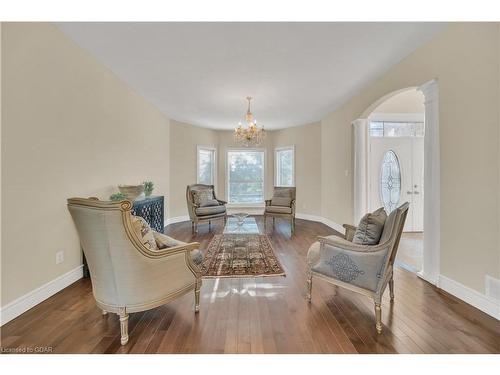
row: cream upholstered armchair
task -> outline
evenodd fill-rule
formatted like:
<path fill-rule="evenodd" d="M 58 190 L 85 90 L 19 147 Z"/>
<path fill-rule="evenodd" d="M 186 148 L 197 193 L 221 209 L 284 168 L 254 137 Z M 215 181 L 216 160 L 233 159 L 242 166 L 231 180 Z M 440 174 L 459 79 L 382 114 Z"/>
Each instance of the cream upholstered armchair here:
<path fill-rule="evenodd" d="M 345 238 L 334 236 L 321 237 L 311 246 L 307 255 L 308 266 L 307 283 L 307 300 L 311 303 L 312 283 L 313 277 L 322 279 L 333 284 L 371 297 L 375 302 L 376 329 L 379 334 L 382 330 L 381 315 L 381 300 L 387 284 L 389 284 L 391 303 L 394 299 L 393 266 L 409 206 L 407 202 L 391 212 L 385 221 L 379 243 L 374 245 L 361 245 L 352 242 L 357 227 L 349 225 L 344 225 L 346 232 Z"/>
<path fill-rule="evenodd" d="M 226 202 L 222 200 L 217 199 L 215 194 L 214 185 L 197 184 L 187 185 L 186 192 L 186 197 L 189 215 L 191 222 L 193 233 L 198 233 L 198 223 L 208 221 L 210 231 L 211 221 L 218 218 L 223 218 L 225 223 L 227 219 Z"/>
<path fill-rule="evenodd" d="M 139 227 L 139 234 L 135 224 L 138 218 L 131 215 L 132 203 L 127 200 L 119 202 L 100 201 L 95 198 L 70 198 L 68 202 L 68 208 L 74 221 L 90 271 L 93 293 L 96 303 L 103 311 L 104 315 L 111 312 L 119 315 L 121 330 L 121 345 L 128 343 L 128 319 L 129 313 L 144 311 L 160 306 L 182 295 L 194 290 L 195 298 L 195 312 L 199 311 L 199 297 L 201 285 L 201 272 L 196 263 L 200 263 L 198 247 L 199 243 L 184 243 L 154 231 L 154 238 L 164 244 L 165 248 L 153 248 L 140 236 L 145 227 Z"/>
<path fill-rule="evenodd" d="M 264 221 L 264 225 L 266 228 L 267 217 L 273 217 L 273 225 L 274 223 L 274 219 L 277 217 L 289 218 L 291 222 L 291 233 L 294 233 L 295 227 L 295 211 L 296 189 L 295 187 L 274 187 L 273 196 L 270 200 L 265 200 Z"/>

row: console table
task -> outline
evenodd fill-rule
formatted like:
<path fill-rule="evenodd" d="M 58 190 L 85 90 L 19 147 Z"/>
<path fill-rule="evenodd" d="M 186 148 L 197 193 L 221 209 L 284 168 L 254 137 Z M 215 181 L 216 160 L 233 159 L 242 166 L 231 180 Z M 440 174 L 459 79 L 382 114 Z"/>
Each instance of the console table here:
<path fill-rule="evenodd" d="M 132 215 L 143 217 L 154 231 L 162 233 L 164 232 L 164 196 L 151 196 L 149 197 L 141 198 L 134 201 L 132 209 Z"/>

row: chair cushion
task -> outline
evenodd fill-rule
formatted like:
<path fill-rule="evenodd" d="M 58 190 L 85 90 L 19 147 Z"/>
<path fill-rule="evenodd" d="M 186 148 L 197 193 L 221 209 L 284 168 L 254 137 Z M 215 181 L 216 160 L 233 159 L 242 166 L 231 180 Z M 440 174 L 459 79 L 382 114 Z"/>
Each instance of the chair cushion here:
<path fill-rule="evenodd" d="M 158 249 L 163 249 L 172 247 L 177 246 L 185 245 L 186 243 L 175 239 L 164 234 L 153 231 L 154 238 L 156 242 Z"/>
<path fill-rule="evenodd" d="M 223 205 L 219 205 L 217 206 L 199 207 L 195 209 L 195 211 L 198 216 L 202 216 L 213 215 L 223 213 L 226 211 L 226 207 Z"/>
<path fill-rule="evenodd" d="M 203 207 L 209 205 L 211 201 L 215 200 L 213 189 L 209 188 L 203 188 L 205 189 L 196 190 L 192 190 L 193 202 L 196 206 Z"/>
<path fill-rule="evenodd" d="M 292 211 L 291 207 L 277 206 L 271 205 L 265 207 L 265 212 L 272 213 L 276 213 L 291 214 L 292 212 Z"/>
<path fill-rule="evenodd" d="M 154 236 L 154 232 L 144 218 L 137 216 L 132 215 L 132 225 L 137 235 L 146 248 L 153 250 L 159 250 L 155 240 Z"/>
<path fill-rule="evenodd" d="M 384 208 L 380 208 L 372 213 L 366 214 L 361 220 L 355 232 L 353 239 L 353 243 L 365 245 L 374 245 L 379 243 L 384 226 L 387 216 Z"/>
<path fill-rule="evenodd" d="M 277 206 L 290 207 L 292 199 L 291 198 L 283 197 L 273 197 L 271 201 L 271 206 Z"/>
<path fill-rule="evenodd" d="M 220 205 L 219 201 L 215 199 L 209 199 L 200 203 L 200 207 L 205 207 L 216 206 Z"/>

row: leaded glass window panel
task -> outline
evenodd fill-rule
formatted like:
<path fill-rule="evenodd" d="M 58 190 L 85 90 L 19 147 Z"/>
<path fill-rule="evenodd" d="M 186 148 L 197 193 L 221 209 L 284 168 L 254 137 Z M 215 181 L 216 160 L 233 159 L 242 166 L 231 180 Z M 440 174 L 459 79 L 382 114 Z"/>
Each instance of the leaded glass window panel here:
<path fill-rule="evenodd" d="M 385 153 L 382 161 L 380 175 L 380 190 L 381 200 L 387 213 L 392 212 L 397 206 L 399 202 L 401 194 L 401 171 L 398 158 L 394 151 L 390 150 Z"/>

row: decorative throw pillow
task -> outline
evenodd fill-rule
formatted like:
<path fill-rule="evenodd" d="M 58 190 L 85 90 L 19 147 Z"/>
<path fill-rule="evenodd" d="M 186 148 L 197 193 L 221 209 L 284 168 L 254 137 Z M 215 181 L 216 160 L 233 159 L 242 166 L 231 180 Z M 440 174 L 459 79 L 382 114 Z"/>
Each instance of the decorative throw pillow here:
<path fill-rule="evenodd" d="M 218 206 L 219 206 L 219 202 L 215 199 L 210 199 L 203 202 L 201 202 L 200 207 Z"/>
<path fill-rule="evenodd" d="M 215 200 L 214 197 L 213 189 L 204 189 L 200 190 L 194 190 L 192 191 L 193 195 L 193 200 L 194 204 L 200 207 L 204 207 L 206 203 L 206 202 L 210 201 Z"/>
<path fill-rule="evenodd" d="M 279 206 L 290 207 L 292 199 L 291 198 L 279 197 L 273 197 L 271 201 L 271 205 L 274 206 Z"/>
<path fill-rule="evenodd" d="M 387 215 L 383 207 L 371 213 L 366 214 L 361 220 L 355 232 L 352 242 L 357 244 L 368 245 L 373 245 L 378 244 L 383 230 Z"/>
<path fill-rule="evenodd" d="M 159 250 L 155 240 L 153 232 L 149 225 L 144 218 L 137 216 L 132 216 L 132 224 L 135 231 L 137 235 L 146 248 L 153 250 Z"/>

